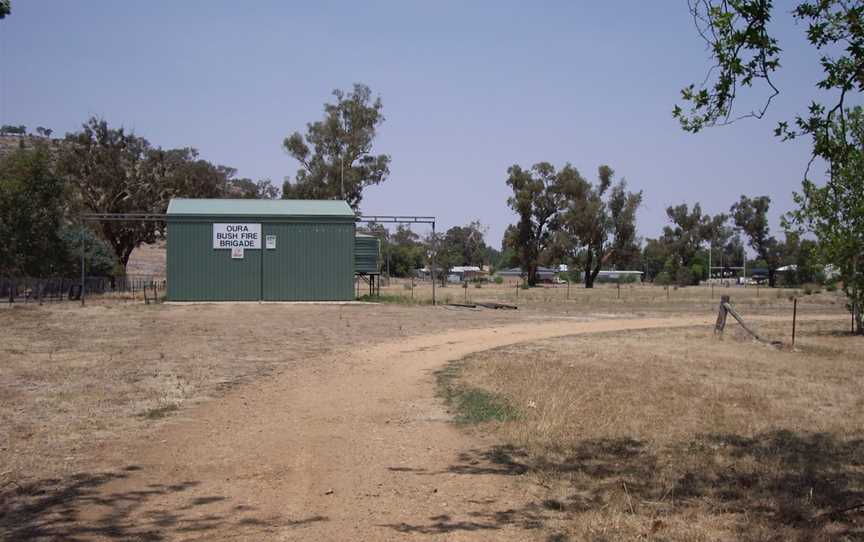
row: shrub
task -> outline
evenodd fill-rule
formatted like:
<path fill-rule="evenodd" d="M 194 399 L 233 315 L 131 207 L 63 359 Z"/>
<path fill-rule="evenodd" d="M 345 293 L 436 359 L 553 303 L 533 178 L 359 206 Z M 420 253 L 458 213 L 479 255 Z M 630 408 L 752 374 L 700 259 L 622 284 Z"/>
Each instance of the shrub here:
<path fill-rule="evenodd" d="M 693 274 L 691 270 L 684 267 L 680 267 L 676 274 L 675 281 L 676 285 L 681 287 L 688 286 L 693 284 Z"/>
<path fill-rule="evenodd" d="M 665 271 L 663 271 L 656 276 L 654 283 L 661 286 L 669 286 L 672 282 L 671 277 L 669 273 Z"/>
<path fill-rule="evenodd" d="M 627 275 L 622 276 L 619 280 L 620 283 L 625 284 L 630 284 L 635 283 L 639 281 L 638 275 L 631 274 L 627 274 Z"/>
<path fill-rule="evenodd" d="M 496 275 L 493 280 L 494 280 L 495 284 L 502 284 L 504 281 L 503 277 L 499 276 L 501 275 Z"/>

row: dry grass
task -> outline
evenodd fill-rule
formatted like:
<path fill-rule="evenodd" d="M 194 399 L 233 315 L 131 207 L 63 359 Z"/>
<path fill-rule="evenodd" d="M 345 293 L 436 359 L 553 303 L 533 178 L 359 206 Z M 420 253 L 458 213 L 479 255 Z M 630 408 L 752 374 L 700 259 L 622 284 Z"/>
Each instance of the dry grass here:
<path fill-rule="evenodd" d="M 229 304 L 189 305 L 154 305 L 93 298 L 83 310 L 75 303 L 17 306 L 0 310 L 0 431 L 0 502 L 3 489 L 33 480 L 89 469 L 93 450 L 104 440 L 122 438 L 150 429 L 164 418 L 182 414 L 185 407 L 218 395 L 235 385 L 313 363 L 328 363 L 327 353 L 346 351 L 354 345 L 453 328 L 483 326 L 512 322 L 518 315 L 500 312 L 456 312 L 438 308 L 384 305 L 344 306 Z"/>
<path fill-rule="evenodd" d="M 567 285 L 545 285 L 523 290 L 514 281 L 502 284 L 484 284 L 480 289 L 471 284 L 467 289 L 455 283 L 435 289 L 438 300 L 445 303 L 462 303 L 466 301 L 491 301 L 517 304 L 523 310 L 558 313 L 601 310 L 617 313 L 639 314 L 662 313 L 715 309 L 722 295 L 730 295 L 734 304 L 751 313 L 755 311 L 772 311 L 778 308 L 791 307 L 791 297 L 799 297 L 799 306 L 804 310 L 843 310 L 844 299 L 839 292 L 828 292 L 824 290 L 808 295 L 803 288 L 729 287 L 696 286 L 683 288 L 655 286 L 651 284 L 623 284 L 619 290 L 615 285 L 605 284 L 589 289 L 574 285 L 568 290 Z M 380 294 L 422 301 L 431 300 L 432 290 L 430 282 L 415 281 L 412 294 L 411 281 L 406 279 L 392 279 L 389 286 L 382 286 Z"/>
<path fill-rule="evenodd" d="M 518 419 L 489 425 L 503 444 L 490 452 L 503 465 L 532 472 L 538 482 L 536 499 L 550 515 L 549 524 L 563 539 L 590 540 L 648 539 L 667 540 L 820 540 L 859 539 L 864 532 L 859 525 L 864 510 L 836 511 L 864 503 L 864 398 L 864 339 L 836 333 L 843 323 L 818 323 L 802 325 L 797 351 L 779 351 L 757 344 L 733 332 L 720 342 L 704 329 L 630 332 L 625 334 L 578 336 L 495 350 L 463 360 L 461 382 L 470 389 L 487 389 L 521 410 Z M 783 339 L 787 329 L 763 324 L 766 334 Z"/>

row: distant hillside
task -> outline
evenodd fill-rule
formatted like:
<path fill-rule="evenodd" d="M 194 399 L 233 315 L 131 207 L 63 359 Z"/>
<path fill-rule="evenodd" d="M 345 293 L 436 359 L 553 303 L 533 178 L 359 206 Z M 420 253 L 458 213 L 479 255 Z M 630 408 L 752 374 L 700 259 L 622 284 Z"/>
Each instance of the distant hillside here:
<path fill-rule="evenodd" d="M 58 152 L 61 147 L 63 139 L 49 139 L 44 137 L 33 135 L 5 135 L 0 135 L 0 159 L 20 148 L 32 148 L 38 144 L 43 143 L 48 143 L 53 153 Z"/>
<path fill-rule="evenodd" d="M 138 247 L 132 253 L 127 268 L 127 274 L 131 276 L 145 276 L 155 278 L 164 278 L 166 265 L 166 243 L 163 239 L 153 244 L 145 244 Z"/>

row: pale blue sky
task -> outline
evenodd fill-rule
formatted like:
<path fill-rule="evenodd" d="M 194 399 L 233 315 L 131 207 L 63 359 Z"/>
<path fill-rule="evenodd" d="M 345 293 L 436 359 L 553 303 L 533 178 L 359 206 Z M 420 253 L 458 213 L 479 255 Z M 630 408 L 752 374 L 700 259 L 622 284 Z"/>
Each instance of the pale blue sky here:
<path fill-rule="evenodd" d="M 809 156 L 806 142 L 780 143 L 771 135 L 776 121 L 804 111 L 819 75 L 816 53 L 805 46 L 802 29 L 787 16 L 792 3 L 779 1 L 776 30 L 785 51 L 778 83 L 783 91 L 767 119 L 710 130 L 695 136 L 682 132 L 669 114 L 681 87 L 704 77 L 708 56 L 694 29 L 684 0 L 597 2 L 319 2 L 153 1 L 149 2 L 13 0 L 13 14 L 0 22 L 0 123 L 51 127 L 59 134 L 77 129 L 89 115 L 100 115 L 115 125 L 125 125 L 162 147 L 194 146 L 209 160 L 238 168 L 240 176 L 272 178 L 278 184 L 298 166 L 281 148 L 282 138 L 319 117 L 332 89 L 363 81 L 382 97 L 386 118 L 374 150 L 392 155 L 392 173 L 387 183 L 368 189 L 361 209 L 368 213 L 437 215 L 442 228 L 478 219 L 489 228 L 489 242 L 498 247 L 505 226 L 516 219 L 507 206 L 506 167 L 548 161 L 558 166 L 570 161 L 592 180 L 599 164 L 607 163 L 646 195 L 638 224 L 640 236 L 656 236 L 666 222 L 666 205 L 699 201 L 709 213 L 724 211 L 742 194 L 772 196 L 774 219 L 792 206 L 791 191 L 797 189 Z"/>

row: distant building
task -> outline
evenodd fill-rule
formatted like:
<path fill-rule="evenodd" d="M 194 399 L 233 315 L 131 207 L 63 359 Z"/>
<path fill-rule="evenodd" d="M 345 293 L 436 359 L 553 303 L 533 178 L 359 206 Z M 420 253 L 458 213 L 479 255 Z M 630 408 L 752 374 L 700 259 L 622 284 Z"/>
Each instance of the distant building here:
<path fill-rule="evenodd" d="M 540 282 L 553 282 L 558 272 L 556 269 L 545 267 L 537 267 L 537 280 Z M 506 278 L 520 278 L 525 274 L 521 267 L 514 267 L 509 269 L 498 271 L 497 275 Z"/>
<path fill-rule="evenodd" d="M 754 268 L 750 270 L 749 280 L 754 283 L 760 284 L 768 281 L 769 275 L 769 270 L 765 268 Z"/>
<path fill-rule="evenodd" d="M 458 277 L 458 281 L 469 280 L 485 276 L 486 273 L 478 266 L 455 266 L 450 269 L 449 273 Z"/>
<path fill-rule="evenodd" d="M 635 282 L 640 283 L 645 272 L 634 270 L 600 270 L 595 280 L 598 282 Z M 584 272 L 579 272 L 579 281 L 584 280 Z"/>
<path fill-rule="evenodd" d="M 464 280 L 469 280 L 485 276 L 487 273 L 478 266 L 455 266 L 448 270 L 442 267 L 436 267 L 436 277 L 440 278 L 442 274 L 447 276 L 449 282 L 460 282 Z M 415 276 L 422 279 L 430 279 L 430 268 L 426 266 L 415 270 Z"/>

